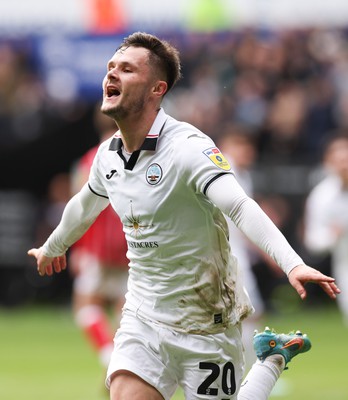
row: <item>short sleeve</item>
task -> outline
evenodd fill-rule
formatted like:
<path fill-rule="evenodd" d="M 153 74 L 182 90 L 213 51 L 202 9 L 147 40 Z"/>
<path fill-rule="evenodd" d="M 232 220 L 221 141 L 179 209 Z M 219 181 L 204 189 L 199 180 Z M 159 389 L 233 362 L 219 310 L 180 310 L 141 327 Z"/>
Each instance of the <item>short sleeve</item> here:
<path fill-rule="evenodd" d="M 104 185 L 103 184 L 101 178 L 100 180 L 101 172 L 101 159 L 102 159 L 101 155 L 105 149 L 105 143 L 103 143 L 99 148 L 95 156 L 90 170 L 88 182 L 90 189 L 96 194 L 100 196 L 107 197 L 108 197 L 108 195 Z"/>
<path fill-rule="evenodd" d="M 189 185 L 194 187 L 195 191 L 205 194 L 210 184 L 221 175 L 233 173 L 231 166 L 226 158 L 215 144 L 213 140 L 203 133 L 194 133 L 192 134 L 187 134 L 185 139 L 179 143 L 179 147 L 176 151 L 178 155 L 177 160 L 177 168 L 182 176 L 186 179 Z"/>

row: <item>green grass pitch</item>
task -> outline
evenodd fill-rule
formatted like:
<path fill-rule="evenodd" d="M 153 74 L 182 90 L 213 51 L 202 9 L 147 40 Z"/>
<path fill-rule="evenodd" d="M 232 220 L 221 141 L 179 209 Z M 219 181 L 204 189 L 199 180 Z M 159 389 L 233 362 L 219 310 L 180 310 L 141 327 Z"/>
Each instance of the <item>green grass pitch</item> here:
<path fill-rule="evenodd" d="M 44 399 L 57 400 L 107 400 L 108 396 L 103 386 L 104 372 L 99 366 L 96 354 L 87 344 L 85 339 L 75 326 L 69 307 L 43 307 L 28 307 L 10 310 L 0 308 L 0 400 L 17 400 L 21 399 L 32 400 Z M 348 345 L 348 329 L 342 325 L 341 318 L 335 305 L 290 312 L 277 316 L 271 315 L 264 317 L 265 324 L 285 332 L 299 328 L 311 338 L 313 347 L 309 352 L 292 360 L 275 389 L 271 399 L 288 400 L 292 399 L 301 400 L 341 400 L 348 399 L 347 367 Z M 179 391 L 173 400 L 183 400 Z"/>

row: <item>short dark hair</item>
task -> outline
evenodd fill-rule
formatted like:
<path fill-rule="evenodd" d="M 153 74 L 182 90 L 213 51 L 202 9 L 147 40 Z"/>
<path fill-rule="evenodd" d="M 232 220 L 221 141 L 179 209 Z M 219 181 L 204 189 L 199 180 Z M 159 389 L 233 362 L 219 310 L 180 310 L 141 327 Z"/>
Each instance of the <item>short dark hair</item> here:
<path fill-rule="evenodd" d="M 148 49 L 150 52 L 150 61 L 164 73 L 167 84 L 168 85 L 167 92 L 170 90 L 181 77 L 181 68 L 179 52 L 177 49 L 168 42 L 160 39 L 154 35 L 142 32 L 135 32 L 124 39 L 119 48 L 120 49 L 128 47 L 142 47 Z"/>

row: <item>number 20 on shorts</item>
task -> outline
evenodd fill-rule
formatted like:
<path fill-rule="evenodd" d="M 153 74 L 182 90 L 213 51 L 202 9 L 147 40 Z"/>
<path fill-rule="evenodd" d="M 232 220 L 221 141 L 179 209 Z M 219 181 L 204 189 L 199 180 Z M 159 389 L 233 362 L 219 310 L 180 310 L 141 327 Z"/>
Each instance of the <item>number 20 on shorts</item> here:
<path fill-rule="evenodd" d="M 205 395 L 218 396 L 218 388 L 210 387 L 218 378 L 221 373 L 221 388 L 225 395 L 232 395 L 236 392 L 235 372 L 234 365 L 230 362 L 228 362 L 221 367 L 218 364 L 210 362 L 200 362 L 198 367 L 202 370 L 211 370 L 210 374 L 206 378 L 199 386 L 197 390 L 197 394 Z"/>

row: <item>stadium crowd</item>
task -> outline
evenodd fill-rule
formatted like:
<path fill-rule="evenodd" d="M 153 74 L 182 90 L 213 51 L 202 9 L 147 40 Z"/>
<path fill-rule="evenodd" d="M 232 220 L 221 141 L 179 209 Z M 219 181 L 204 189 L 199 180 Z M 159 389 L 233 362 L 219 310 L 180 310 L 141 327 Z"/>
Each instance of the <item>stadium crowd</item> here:
<path fill-rule="evenodd" d="M 165 101 L 166 111 L 177 118 L 192 123 L 217 141 L 225 132 L 240 132 L 252 139 L 256 149 L 256 159 L 251 172 L 254 179 L 254 197 L 261 202 L 277 195 L 277 200 L 266 203 L 276 215 L 280 206 L 282 227 L 294 248 L 308 260 L 309 255 L 304 247 L 302 229 L 304 200 L 320 176 L 321 156 L 325 143 L 335 132 L 348 132 L 348 32 L 338 29 L 309 28 L 296 30 L 272 31 L 249 29 L 237 31 L 203 34 L 163 34 L 180 49 L 183 67 L 183 78 Z M 47 90 L 33 59 L 30 46 L 5 41 L 0 44 L 0 167 L 5 173 L 1 174 L 0 193 L 20 189 L 33 195 L 37 203 L 37 222 L 41 219 L 40 213 L 52 208 L 48 189 L 58 174 L 67 173 L 76 159 L 98 142 L 98 136 L 93 127 L 92 118 L 94 104 L 82 98 L 73 99 L 57 95 Z M 260 282 L 266 282 L 272 289 L 282 282 L 282 276 L 270 269 L 266 280 L 262 274 L 258 276 Z M 312 259 L 322 265 L 324 274 L 328 272 L 329 260 Z M 265 262 L 254 254 L 254 266 Z M 5 240 L 8 232 L 0 231 L 0 242 Z M 40 243 L 42 235 L 36 231 L 34 240 Z M 0 259 L 0 270 L 8 265 Z M 30 248 L 26 243 L 22 249 Z M 66 192 L 61 198 L 69 197 Z"/>

